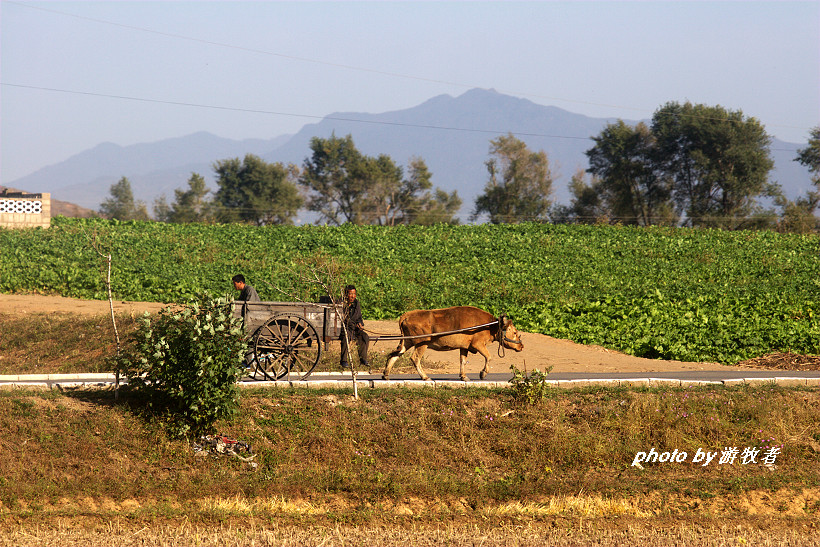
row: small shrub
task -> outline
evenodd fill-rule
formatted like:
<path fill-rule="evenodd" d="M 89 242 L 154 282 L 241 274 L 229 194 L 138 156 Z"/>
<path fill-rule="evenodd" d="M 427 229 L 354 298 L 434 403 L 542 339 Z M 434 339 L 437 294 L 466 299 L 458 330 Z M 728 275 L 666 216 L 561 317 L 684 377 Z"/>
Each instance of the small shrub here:
<path fill-rule="evenodd" d="M 207 432 L 217 420 L 230 416 L 236 409 L 238 402 L 237 381 L 241 372 L 246 346 L 241 320 L 233 317 L 231 302 L 223 298 L 215 299 L 204 295 L 198 302 L 179 308 L 165 308 L 153 318 L 147 314 L 141 318 L 137 330 L 129 337 L 130 345 L 117 360 L 118 369 L 127 377 L 130 388 L 137 393 L 145 396 L 149 411 L 168 415 L 172 433 L 182 436 L 199 435 Z"/>
<path fill-rule="evenodd" d="M 547 382 L 547 377 L 553 366 L 547 367 L 543 373 L 535 369 L 528 375 L 511 364 L 510 370 L 514 376 L 509 380 L 513 388 L 513 394 L 516 401 L 531 405 L 536 404 L 545 399 L 550 391 L 551 387 Z"/>

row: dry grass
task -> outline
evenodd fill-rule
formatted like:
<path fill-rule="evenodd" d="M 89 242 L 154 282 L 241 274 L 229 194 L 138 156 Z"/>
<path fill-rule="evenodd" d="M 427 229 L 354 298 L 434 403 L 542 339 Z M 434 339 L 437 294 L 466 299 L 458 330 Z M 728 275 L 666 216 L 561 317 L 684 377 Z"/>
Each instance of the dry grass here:
<path fill-rule="evenodd" d="M 820 482 L 816 424 L 820 418 L 820 391 L 812 390 L 710 388 L 697 390 L 592 390 L 556 393 L 553 399 L 534 407 L 518 406 L 507 391 L 421 389 L 372 390 L 356 401 L 346 391 L 256 390 L 244 393 L 241 413 L 232 421 L 220 424 L 221 432 L 253 444 L 256 466 L 228 457 L 201 457 L 187 441 L 167 438 L 161 423 L 143 420 L 137 402 L 105 391 L 0 391 L 0 426 L 6 433 L 0 440 L 0 545 L 173 545 L 569 545 L 811 545 L 820 512 Z M 742 435 L 760 430 L 783 441 L 784 452 L 774 472 L 762 466 L 646 465 L 643 471 L 630 465 L 636 447 L 666 449 L 702 444 L 706 448 L 749 441 Z M 721 431 L 699 425 L 711 413 L 727 423 Z M 703 415 L 687 423 L 680 412 Z"/>
<path fill-rule="evenodd" d="M 233 420 L 219 423 L 219 432 L 252 444 L 256 466 L 228 457 L 202 457 L 188 441 L 169 438 L 161 421 L 143 416 L 141 404 L 124 392 L 118 401 L 110 391 L 0 391 L 0 545 L 419 545 L 602 545 L 702 545 L 819 545 L 820 487 L 820 390 L 763 386 L 684 389 L 590 389 L 555 392 L 539 406 L 516 404 L 510 390 L 457 389 L 363 390 L 358 401 L 347 391 L 243 390 L 240 412 Z M 58 316 L 38 325 L 2 316 L 4 366 L 38 356 L 38 366 L 64 371 L 62 360 L 84 371 L 110 348 L 106 320 L 64 323 Z M 643 470 L 630 465 L 637 451 L 719 449 L 732 446 L 782 446 L 775 469 L 759 465 L 645 464 Z M 63 345 L 49 342 L 55 331 L 74 331 Z"/>
<path fill-rule="evenodd" d="M 816 537 L 816 528 L 806 524 L 802 529 L 754 519 L 744 519 L 724 523 L 714 519 L 656 519 L 651 521 L 631 519 L 555 519 L 547 521 L 497 522 L 429 522 L 417 521 L 400 524 L 360 525 L 332 524 L 304 526 L 277 523 L 275 519 L 218 523 L 207 525 L 184 522 L 146 522 L 123 518 L 76 517 L 55 522 L 18 524 L 4 529 L 0 546 L 25 546 L 58 545 L 66 547 L 104 545 L 128 547 L 137 546 L 173 547 L 190 545 L 236 547 L 332 546 L 369 547 L 373 546 L 454 547 L 482 545 L 487 546 L 520 547 L 550 545 L 558 547 L 594 546 L 609 547 L 643 546 L 648 547 L 666 547 L 673 545 L 692 547 L 761 546 L 810 547 L 820 545 Z"/>
<path fill-rule="evenodd" d="M 3 335 L 0 339 L 0 374 L 39 374 L 97 372 L 109 370 L 106 363 L 106 358 L 116 353 L 116 343 L 111 317 L 104 315 L 92 317 L 69 314 L 36 314 L 16 315 L 0 313 L 0 331 Z M 136 329 L 136 317 L 122 313 L 117 318 L 117 326 L 123 343 L 128 334 Z"/>

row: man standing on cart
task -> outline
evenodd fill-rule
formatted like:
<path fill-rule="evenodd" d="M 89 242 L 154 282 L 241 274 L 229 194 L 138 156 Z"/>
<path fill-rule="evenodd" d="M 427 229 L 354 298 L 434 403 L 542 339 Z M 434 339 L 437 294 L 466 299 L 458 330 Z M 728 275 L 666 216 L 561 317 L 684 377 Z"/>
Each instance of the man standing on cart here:
<path fill-rule="evenodd" d="M 343 370 L 351 367 L 348 361 L 348 339 L 357 345 L 361 368 L 364 369 L 368 368 L 368 352 L 370 339 L 364 328 L 360 303 L 357 297 L 357 291 L 354 285 L 347 285 L 344 292 L 343 319 L 347 336 L 346 338 L 344 330 L 340 335 L 341 345 L 341 351 L 340 364 Z"/>

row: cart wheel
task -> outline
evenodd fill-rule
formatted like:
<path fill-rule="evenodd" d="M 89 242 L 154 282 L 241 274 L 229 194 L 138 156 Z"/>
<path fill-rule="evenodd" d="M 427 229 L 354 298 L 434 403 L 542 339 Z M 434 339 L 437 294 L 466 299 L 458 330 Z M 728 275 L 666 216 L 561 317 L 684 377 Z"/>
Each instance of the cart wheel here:
<path fill-rule="evenodd" d="M 274 316 L 256 330 L 252 338 L 253 358 L 253 369 L 250 375 L 256 379 L 277 379 L 286 378 L 289 372 L 291 380 L 302 380 L 307 378 L 318 363 L 321 355 L 320 339 L 316 330 L 311 323 L 301 316 L 284 313 Z"/>

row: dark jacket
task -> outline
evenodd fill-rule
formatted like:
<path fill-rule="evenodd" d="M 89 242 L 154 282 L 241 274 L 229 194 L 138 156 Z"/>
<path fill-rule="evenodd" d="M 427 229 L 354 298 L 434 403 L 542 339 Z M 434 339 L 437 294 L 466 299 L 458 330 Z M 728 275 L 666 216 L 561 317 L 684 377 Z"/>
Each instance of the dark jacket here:
<path fill-rule="evenodd" d="M 356 298 L 352 303 L 346 302 L 343 309 L 345 325 L 349 333 L 358 333 L 361 328 L 363 321 L 360 302 Z"/>
<path fill-rule="evenodd" d="M 261 301 L 261 300 L 256 290 L 250 284 L 245 284 L 239 295 L 236 300 L 243 301 Z"/>

